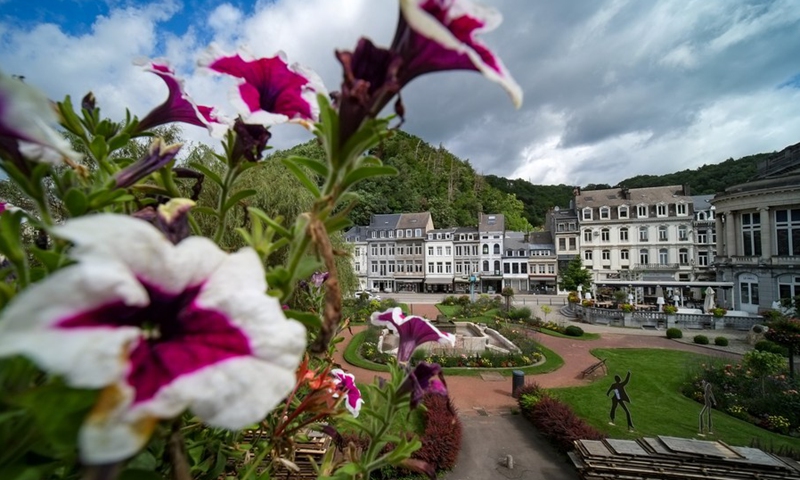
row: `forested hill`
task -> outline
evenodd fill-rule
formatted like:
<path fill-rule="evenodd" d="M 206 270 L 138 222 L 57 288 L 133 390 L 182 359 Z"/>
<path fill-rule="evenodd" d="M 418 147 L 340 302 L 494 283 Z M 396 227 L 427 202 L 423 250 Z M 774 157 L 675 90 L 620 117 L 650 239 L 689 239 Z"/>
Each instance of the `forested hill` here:
<path fill-rule="evenodd" d="M 572 199 L 573 186 L 563 185 L 536 185 L 521 179 L 509 179 L 488 174 L 485 179 L 488 184 L 501 191 L 514 195 L 524 204 L 524 215 L 531 224 L 538 227 L 544 225 L 546 212 L 554 206 L 567 207 Z"/>
<path fill-rule="evenodd" d="M 351 220 L 358 225 L 368 225 L 372 214 L 430 211 L 436 228 L 477 225 L 478 213 L 503 213 L 506 217 L 506 229 L 518 231 L 528 231 L 533 228 L 524 217 L 523 203 L 512 195 L 495 188 L 485 181 L 484 177 L 476 172 L 469 162 L 460 159 L 442 147 L 433 147 L 416 136 L 396 130 L 393 135 L 373 150 L 371 154 L 399 170 L 399 175 L 392 177 L 381 177 L 360 183 L 357 192 L 362 200 L 351 214 Z M 315 158 L 322 158 L 323 152 L 317 141 L 313 140 L 285 151 L 276 152 L 273 156 L 302 155 Z"/>

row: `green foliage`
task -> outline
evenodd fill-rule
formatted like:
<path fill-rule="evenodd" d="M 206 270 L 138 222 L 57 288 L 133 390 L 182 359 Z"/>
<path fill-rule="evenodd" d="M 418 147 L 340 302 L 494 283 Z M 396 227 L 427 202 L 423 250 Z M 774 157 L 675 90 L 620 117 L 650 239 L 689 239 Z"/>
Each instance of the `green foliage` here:
<path fill-rule="evenodd" d="M 695 335 L 693 339 L 693 342 L 700 345 L 708 345 L 709 343 L 709 339 L 707 336 L 703 335 Z"/>
<path fill-rule="evenodd" d="M 582 285 L 584 291 L 588 291 L 591 286 L 592 275 L 591 271 L 584 268 L 580 256 L 575 256 L 569 263 L 566 269 L 559 270 L 559 287 L 561 290 L 576 291 L 578 286 Z"/>
<path fill-rule="evenodd" d="M 678 309 L 676 306 L 672 305 L 665 305 L 663 308 L 663 312 L 668 315 L 677 313 Z"/>
<path fill-rule="evenodd" d="M 715 345 L 720 346 L 727 346 L 729 345 L 729 341 L 727 337 L 719 336 L 714 338 L 714 343 Z"/>
<path fill-rule="evenodd" d="M 484 178 L 489 185 L 505 193 L 515 195 L 524 205 L 524 218 L 532 225 L 538 227 L 544 225 L 547 211 L 554 206 L 567 206 L 572 198 L 573 187 L 561 184 L 556 186 L 550 185 L 535 185 L 523 179 L 510 179 L 489 175 Z"/>
<path fill-rule="evenodd" d="M 746 353 L 742 359 L 742 363 L 744 367 L 752 370 L 755 375 L 760 377 L 770 375 L 774 375 L 780 372 L 786 368 L 786 361 L 781 355 L 773 353 L 757 350 L 753 350 Z"/>
<path fill-rule="evenodd" d="M 579 327 L 575 325 L 570 325 L 565 328 L 564 333 L 569 336 L 575 337 L 579 337 L 583 335 L 584 331 Z"/>
<path fill-rule="evenodd" d="M 755 350 L 768 352 L 784 356 L 788 356 L 788 350 L 787 348 L 769 340 L 759 340 L 754 346 Z"/>
<path fill-rule="evenodd" d="M 680 329 L 676 328 L 671 328 L 667 329 L 666 334 L 667 338 L 671 339 L 675 339 L 682 338 L 683 336 L 682 332 Z"/>

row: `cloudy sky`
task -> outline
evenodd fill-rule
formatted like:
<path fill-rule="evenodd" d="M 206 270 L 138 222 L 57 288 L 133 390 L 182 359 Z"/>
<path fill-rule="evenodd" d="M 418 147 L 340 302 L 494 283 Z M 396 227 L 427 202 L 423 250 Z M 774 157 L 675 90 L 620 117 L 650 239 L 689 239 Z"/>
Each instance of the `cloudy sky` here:
<path fill-rule="evenodd" d="M 481 37 L 502 59 L 525 93 L 523 108 L 515 110 L 502 89 L 474 72 L 437 73 L 416 79 L 402 92 L 407 114 L 406 130 L 435 145 L 440 144 L 472 163 L 481 173 L 523 178 L 541 184 L 615 183 L 633 175 L 667 173 L 755 153 L 779 150 L 800 140 L 800 2 L 793 0 L 678 0 L 648 1 L 602 0 L 483 0 L 503 14 L 504 23 Z M 397 0 L 291 0 L 257 1 L 167 0 L 163 1 L 107 0 L 0 0 L 0 70 L 22 76 L 55 99 L 79 98 L 91 89 L 106 115 L 121 120 L 126 107 L 141 117 L 166 98 L 164 83 L 131 63 L 136 58 L 166 58 L 186 80 L 189 93 L 200 103 L 216 105 L 232 113 L 227 101 L 231 82 L 195 69 L 196 61 L 213 41 L 230 53 L 241 46 L 262 57 L 283 49 L 290 61 L 299 62 L 319 72 L 329 90 L 337 90 L 342 74 L 333 49 L 352 49 L 360 35 L 386 47 L 391 41 L 398 16 Z M 296 125 L 275 129 L 272 145 L 283 149 L 311 138 Z M 184 133 L 192 141 L 210 142 L 203 129 L 187 126 Z"/>

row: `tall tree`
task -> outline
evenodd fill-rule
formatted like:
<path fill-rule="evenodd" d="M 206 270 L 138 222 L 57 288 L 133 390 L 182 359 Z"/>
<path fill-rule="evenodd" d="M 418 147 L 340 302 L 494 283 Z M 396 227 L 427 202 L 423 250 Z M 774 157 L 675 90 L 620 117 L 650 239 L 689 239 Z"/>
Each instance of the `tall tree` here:
<path fill-rule="evenodd" d="M 559 271 L 559 288 L 568 291 L 575 291 L 579 285 L 582 285 L 584 290 L 588 290 L 591 286 L 592 277 L 592 273 L 583 267 L 582 261 L 580 257 L 576 255 L 569 263 L 566 269 Z"/>

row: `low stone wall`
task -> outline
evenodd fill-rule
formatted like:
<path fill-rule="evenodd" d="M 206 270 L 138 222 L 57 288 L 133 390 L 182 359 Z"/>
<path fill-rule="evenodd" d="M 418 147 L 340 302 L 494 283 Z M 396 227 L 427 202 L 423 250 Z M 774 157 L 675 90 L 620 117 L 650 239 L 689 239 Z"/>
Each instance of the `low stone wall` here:
<path fill-rule="evenodd" d="M 728 315 L 719 318 L 708 314 L 691 314 L 681 313 L 668 315 L 662 312 L 646 312 L 642 311 L 624 312 L 620 310 L 589 307 L 581 307 L 583 321 L 591 324 L 595 324 L 628 327 L 657 328 L 670 328 L 674 327 L 684 329 L 733 329 L 747 331 L 754 325 L 763 323 L 764 319 L 759 316 L 750 316 Z"/>

